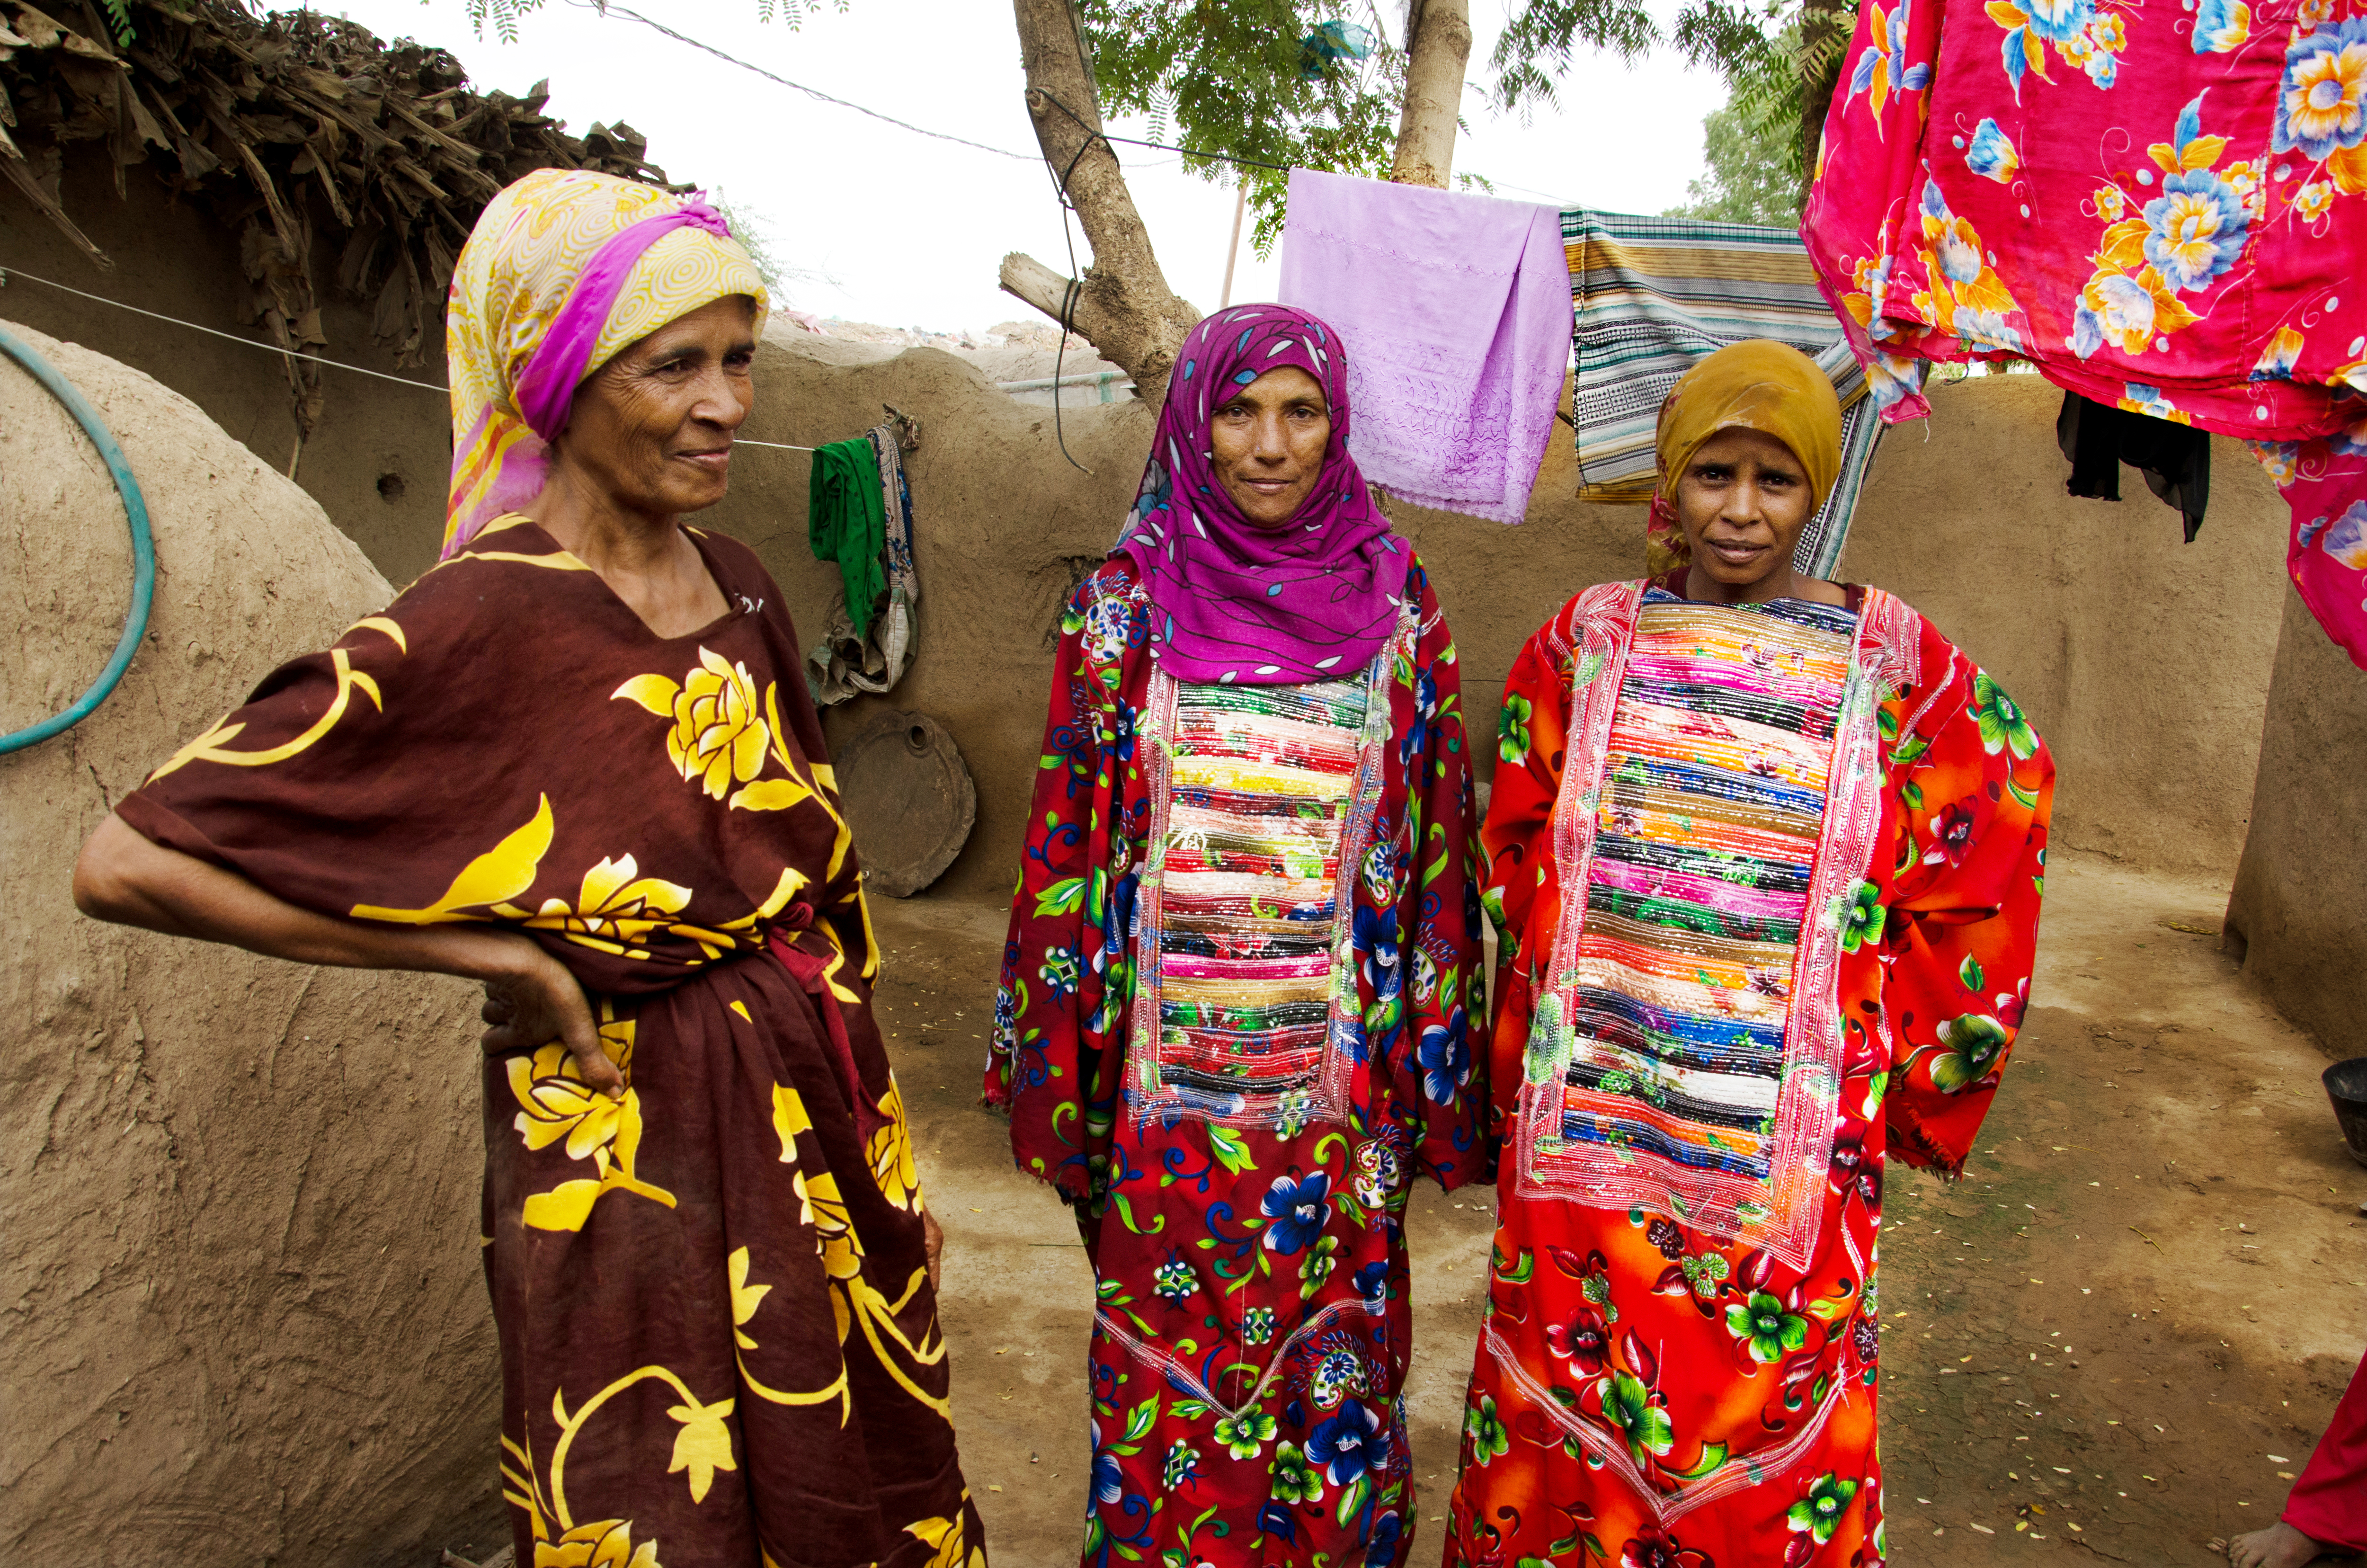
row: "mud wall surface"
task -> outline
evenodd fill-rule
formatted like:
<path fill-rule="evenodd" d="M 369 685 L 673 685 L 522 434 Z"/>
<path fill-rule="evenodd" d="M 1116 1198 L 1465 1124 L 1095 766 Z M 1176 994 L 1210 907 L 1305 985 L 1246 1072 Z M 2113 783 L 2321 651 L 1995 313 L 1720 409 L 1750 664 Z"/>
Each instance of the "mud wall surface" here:
<path fill-rule="evenodd" d="M 142 481 L 160 565 L 152 630 L 122 684 L 91 719 L 0 763 L 0 1561 L 84 1568 L 104 1565 L 415 1564 L 497 1524 L 498 1364 L 475 1242 L 481 1142 L 471 987 L 442 978 L 310 969 L 80 918 L 70 903 L 71 864 L 83 839 L 146 772 L 234 704 L 285 652 L 319 646 L 390 597 L 384 579 L 308 498 L 181 398 L 139 372 L 8 322 L 97 405 Z M 119 636 L 130 589 L 129 533 L 107 471 L 69 417 L 28 374 L 0 360 L 0 730 L 62 709 L 98 672 Z"/>
<path fill-rule="evenodd" d="M 126 196 L 118 198 L 102 142 L 84 142 L 70 149 L 63 176 L 66 211 L 115 264 L 113 271 L 99 270 L 10 184 L 0 183 L 0 266 L 252 341 L 233 343 L 15 278 L 0 296 L 0 314 L 134 366 L 186 397 L 270 468 L 286 474 L 293 457 L 296 479 L 397 586 L 431 565 L 440 539 L 450 450 L 448 401 L 439 391 L 397 385 L 343 369 L 323 369 L 325 407 L 300 457 L 285 358 L 250 343 L 268 343 L 264 328 L 243 320 L 249 285 L 240 266 L 239 238 L 197 206 L 177 201 L 145 166 L 126 170 Z M 441 325 L 430 327 L 424 364 L 399 368 L 392 351 L 371 344 L 371 311 L 334 286 L 338 255 L 334 247 L 311 258 L 323 301 L 323 358 L 441 388 L 444 382 Z"/>
<path fill-rule="evenodd" d="M 1931 430 L 1903 426 L 1880 449 L 1844 563 L 1844 575 L 1900 593 L 1999 679 L 2030 713 L 2059 760 L 2056 841 L 2155 868 L 2231 876 L 2243 842 L 2279 611 L 2285 509 L 2254 460 L 2235 442 L 2216 441 L 2213 504 L 2198 542 L 2181 544 L 2177 517 L 2129 471 L 2120 504 L 2069 498 L 2052 425 L 2061 394 L 2035 376 L 1991 376 L 1935 389 Z M 923 447 L 908 460 L 922 586 L 919 655 L 895 694 L 833 711 L 832 729 L 879 699 L 929 712 L 950 726 L 979 784 L 979 826 L 937 890 L 973 896 L 1008 888 L 1020 858 L 1062 597 L 1102 557 L 1130 502 L 1154 419 L 1143 404 L 1069 408 L 1060 416 L 1069 449 L 1090 475 L 1061 458 L 1050 411 L 1014 404 L 953 356 L 918 348 L 884 362 L 831 365 L 817 355 L 852 351 L 776 330 L 759 363 L 759 403 L 748 434 L 806 445 L 855 434 L 889 402 L 923 419 Z M 1517 529 L 1392 504 L 1393 517 L 1426 560 L 1456 637 L 1475 762 L 1489 774 L 1501 686 L 1523 641 L 1580 587 L 1640 572 L 1642 510 L 1577 503 L 1575 457 L 1564 430 L 1548 449 L 1526 524 Z M 742 448 L 730 497 L 705 519 L 755 544 L 779 579 L 803 631 L 818 630 L 835 572 L 812 561 L 804 542 L 806 458 Z"/>
<path fill-rule="evenodd" d="M 2257 801 L 2225 920 L 2249 977 L 2260 983 L 2276 1006 L 2337 1060 L 2361 1054 L 2361 1022 L 2367 987 L 2361 977 L 2361 955 L 2367 955 L 2367 677 L 2338 649 L 2288 588 L 2259 763 Z"/>
<path fill-rule="evenodd" d="M 2211 504 L 2198 540 L 2183 543 L 2180 515 L 2153 497 L 2136 470 L 2123 470 L 2121 503 L 2070 498 L 2063 490 L 2068 469 L 2053 435 L 2062 392 L 2035 375 L 1989 376 L 1935 390 L 1929 440 L 1916 425 L 1895 427 L 1882 445 L 1842 567 L 1848 576 L 1901 594 L 2006 687 L 2047 741 L 2058 764 L 2053 840 L 2148 868 L 2231 878 L 2243 843 L 2284 588 L 2283 557 L 2290 511 L 2241 443 L 2214 437 Z"/>

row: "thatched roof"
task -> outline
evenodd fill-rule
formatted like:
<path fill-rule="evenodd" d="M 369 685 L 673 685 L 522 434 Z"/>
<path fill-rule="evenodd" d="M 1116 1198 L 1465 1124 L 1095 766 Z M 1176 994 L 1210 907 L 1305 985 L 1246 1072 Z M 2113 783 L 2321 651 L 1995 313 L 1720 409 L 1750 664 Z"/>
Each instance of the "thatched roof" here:
<path fill-rule="evenodd" d="M 61 189 L 65 149 L 72 142 L 104 142 L 120 195 L 128 177 L 157 177 L 239 233 L 251 312 L 283 347 L 321 351 L 320 290 L 333 284 L 372 308 L 372 334 L 410 365 L 440 329 L 443 298 L 459 251 L 485 203 L 506 184 L 539 167 L 582 167 L 663 184 L 641 137 L 621 123 L 573 137 L 544 114 L 547 83 L 520 98 L 473 90 L 455 56 L 405 40 L 387 46 L 359 25 L 306 11 L 256 16 L 228 0 L 192 0 L 182 6 L 134 0 L 52 0 L 53 12 L 0 0 L 0 171 L 102 269 L 114 264 L 76 225 Z M 300 426 L 308 432 L 322 403 L 318 367 L 288 359 Z"/>

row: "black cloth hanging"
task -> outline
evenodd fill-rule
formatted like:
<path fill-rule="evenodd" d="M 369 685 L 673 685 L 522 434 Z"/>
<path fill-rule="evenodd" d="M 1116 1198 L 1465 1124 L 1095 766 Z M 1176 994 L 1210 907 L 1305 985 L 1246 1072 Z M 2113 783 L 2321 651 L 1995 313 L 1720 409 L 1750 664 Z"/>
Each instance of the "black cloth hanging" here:
<path fill-rule="evenodd" d="M 2101 403 L 2067 391 L 2056 422 L 2058 443 L 2073 467 L 2066 488 L 2072 496 L 2120 500 L 2119 470 L 2122 462 L 2142 470 L 2148 486 L 2158 498 L 2183 515 L 2185 541 L 2194 541 L 2203 519 L 2209 491 L 2210 437 L 2206 430 Z"/>

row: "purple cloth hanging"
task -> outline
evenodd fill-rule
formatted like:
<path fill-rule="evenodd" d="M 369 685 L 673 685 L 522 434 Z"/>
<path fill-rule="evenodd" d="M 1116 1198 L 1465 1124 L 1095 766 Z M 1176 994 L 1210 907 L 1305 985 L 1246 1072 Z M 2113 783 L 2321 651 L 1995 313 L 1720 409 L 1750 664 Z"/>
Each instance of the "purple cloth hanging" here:
<path fill-rule="evenodd" d="M 1510 524 L 1521 522 L 1548 441 L 1572 351 L 1572 301 L 1557 209 L 1363 178 L 1295 170 L 1290 175 L 1279 297 L 1321 315 L 1342 336 L 1357 419 L 1351 448 L 1366 478 L 1409 501 Z"/>

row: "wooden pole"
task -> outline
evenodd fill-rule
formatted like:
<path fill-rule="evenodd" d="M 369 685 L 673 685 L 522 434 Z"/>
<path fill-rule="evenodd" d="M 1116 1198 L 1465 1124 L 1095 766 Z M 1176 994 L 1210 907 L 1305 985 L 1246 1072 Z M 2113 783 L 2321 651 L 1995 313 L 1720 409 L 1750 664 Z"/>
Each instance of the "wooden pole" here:
<path fill-rule="evenodd" d="M 1220 311 L 1229 306 L 1233 285 L 1246 204 L 1246 176 L 1240 177 L 1237 184 L 1237 200 L 1219 305 Z"/>

